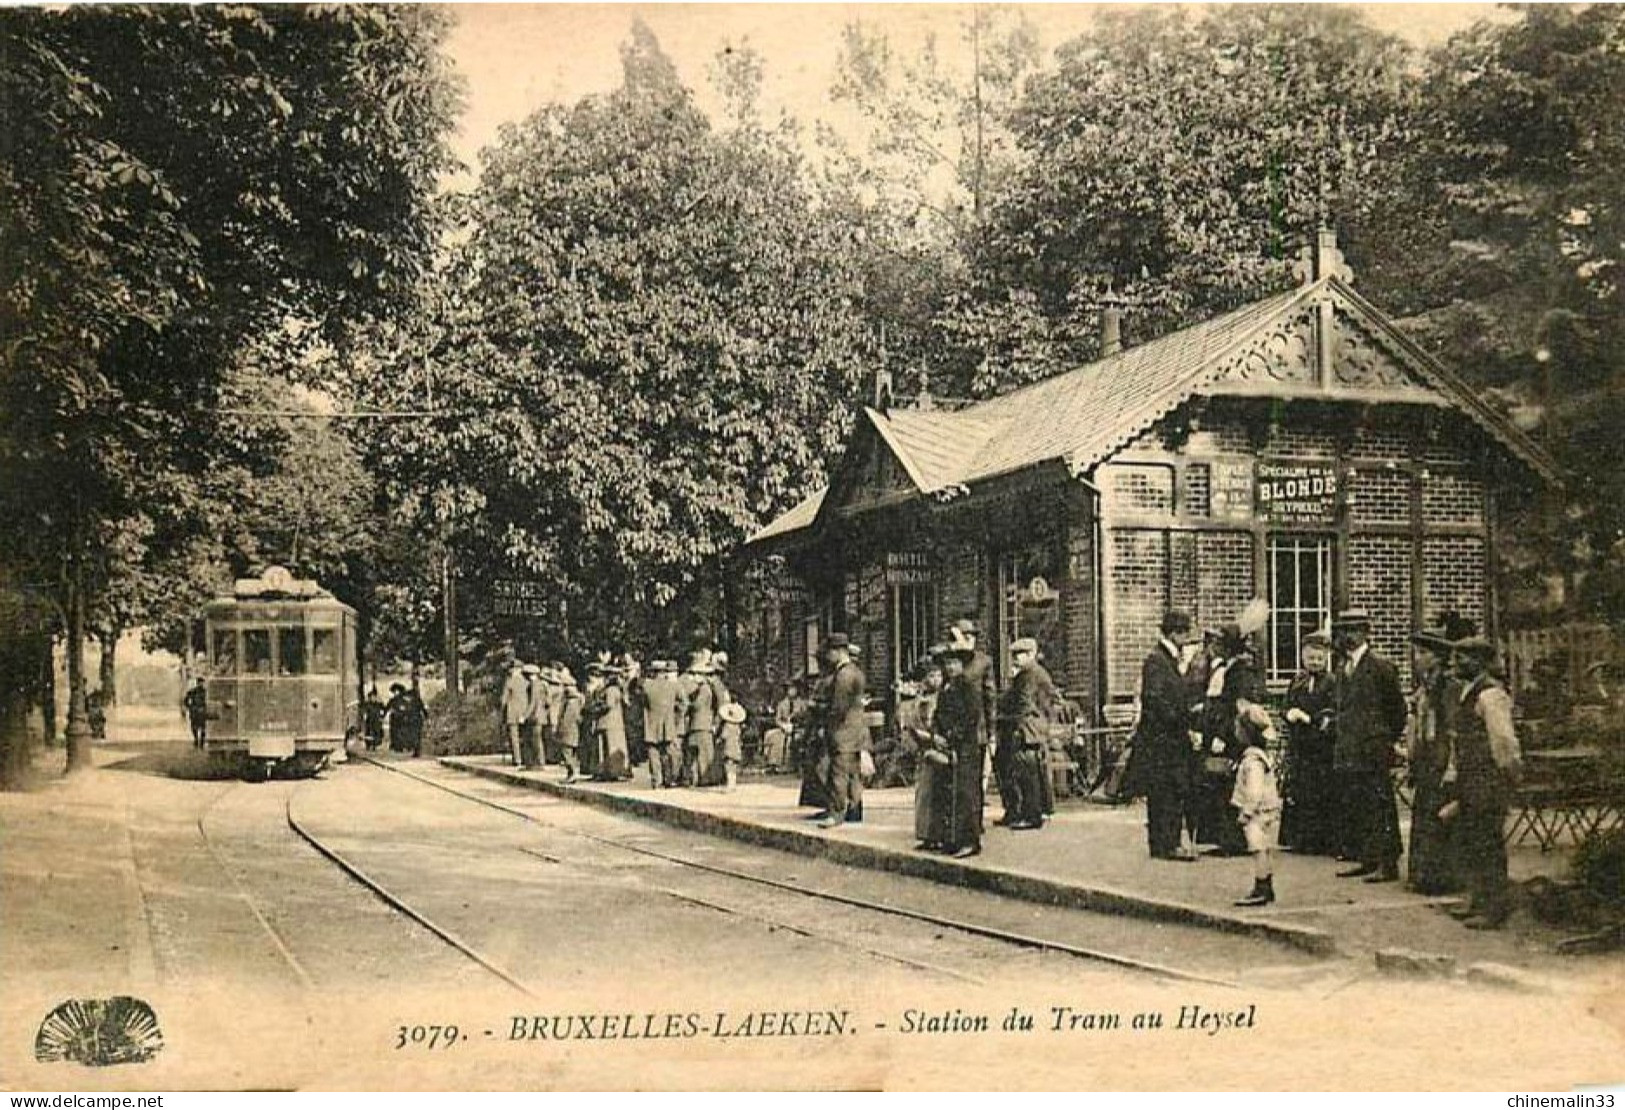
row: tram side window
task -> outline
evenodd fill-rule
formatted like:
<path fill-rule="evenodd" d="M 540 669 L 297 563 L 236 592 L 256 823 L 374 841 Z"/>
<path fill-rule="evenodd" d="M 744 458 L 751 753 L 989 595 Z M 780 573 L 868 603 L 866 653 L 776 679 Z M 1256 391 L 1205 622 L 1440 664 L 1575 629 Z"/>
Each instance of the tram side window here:
<path fill-rule="evenodd" d="M 214 631 L 213 644 L 213 673 L 220 675 L 230 675 L 236 673 L 237 663 L 237 635 L 235 629 L 218 629 Z"/>
<path fill-rule="evenodd" d="M 269 629 L 244 629 L 242 634 L 243 650 L 243 674 L 271 675 L 272 670 L 271 633 Z"/>
<path fill-rule="evenodd" d="M 311 633 L 311 647 L 310 674 L 334 675 L 339 671 L 338 629 L 314 628 Z"/>
<path fill-rule="evenodd" d="M 306 666 L 305 631 L 303 627 L 283 627 L 278 630 L 278 643 L 279 675 L 299 675 L 307 673 Z"/>

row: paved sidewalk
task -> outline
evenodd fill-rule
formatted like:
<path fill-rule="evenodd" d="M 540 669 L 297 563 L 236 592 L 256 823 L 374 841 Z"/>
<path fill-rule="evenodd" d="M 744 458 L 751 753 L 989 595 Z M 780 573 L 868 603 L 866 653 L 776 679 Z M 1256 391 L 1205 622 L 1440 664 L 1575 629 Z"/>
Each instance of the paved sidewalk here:
<path fill-rule="evenodd" d="M 748 778 L 731 794 L 718 788 L 651 790 L 641 770 L 633 782 L 563 784 L 561 768 L 518 772 L 501 756 L 444 757 L 441 763 L 480 775 L 684 827 L 849 864 L 904 873 L 1023 898 L 1259 935 L 1312 952 L 1369 958 L 1378 949 L 1399 947 L 1453 956 L 1461 966 L 1480 960 L 1557 969 L 1574 964 L 1550 954 L 1555 935 L 1520 913 L 1506 931 L 1471 933 L 1442 912 L 1457 899 L 1424 897 L 1406 892 L 1399 883 L 1375 884 L 1335 877 L 1341 866 L 1326 858 L 1280 854 L 1276 874 L 1277 904 L 1264 910 L 1238 909 L 1231 902 L 1251 887 L 1251 860 L 1208 856 L 1195 863 L 1151 861 L 1146 853 L 1143 804 L 1120 807 L 1066 801 L 1042 831 L 1012 831 L 991 825 L 1000 812 L 997 800 L 989 802 L 983 854 L 961 861 L 914 850 L 912 788 L 865 790 L 865 822 L 832 830 L 819 829 L 796 804 L 798 780 L 788 777 Z M 1513 877 L 1564 873 L 1566 853 L 1519 849 L 1513 852 Z"/>

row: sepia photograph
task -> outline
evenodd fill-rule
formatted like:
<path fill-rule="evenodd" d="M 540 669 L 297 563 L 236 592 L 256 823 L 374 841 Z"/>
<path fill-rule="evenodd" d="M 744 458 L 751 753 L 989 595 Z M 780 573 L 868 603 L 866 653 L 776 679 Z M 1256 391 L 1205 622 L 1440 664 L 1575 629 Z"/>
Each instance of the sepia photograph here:
<path fill-rule="evenodd" d="M 586 1091 L 1545 1092 L 1608 1110 L 1625 1077 L 1625 4 L 14 4 L 0 11 L 0 1085 L 6 1092 L 575 1092 Z"/>

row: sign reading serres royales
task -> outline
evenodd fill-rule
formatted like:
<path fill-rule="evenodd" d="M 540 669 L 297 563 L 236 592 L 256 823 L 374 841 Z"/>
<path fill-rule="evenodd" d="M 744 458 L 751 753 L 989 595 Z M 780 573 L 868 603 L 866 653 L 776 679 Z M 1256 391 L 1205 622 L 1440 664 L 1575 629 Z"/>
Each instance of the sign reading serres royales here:
<path fill-rule="evenodd" d="M 492 612 L 494 616 L 539 617 L 548 614 L 549 596 L 543 583 L 529 580 L 499 579 L 493 582 L 492 593 Z"/>
<path fill-rule="evenodd" d="M 1256 503 L 1259 514 L 1271 522 L 1296 522 L 1329 523 L 1334 522 L 1337 487 L 1337 471 L 1333 462 L 1276 462 L 1260 460 L 1257 465 Z"/>

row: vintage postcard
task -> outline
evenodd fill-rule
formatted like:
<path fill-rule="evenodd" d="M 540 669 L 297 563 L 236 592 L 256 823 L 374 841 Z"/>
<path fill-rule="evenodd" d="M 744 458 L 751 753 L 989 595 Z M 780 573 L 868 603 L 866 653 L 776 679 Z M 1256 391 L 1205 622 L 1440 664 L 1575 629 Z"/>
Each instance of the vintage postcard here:
<path fill-rule="evenodd" d="M 1374 1090 L 1577 1092 L 1608 1108 L 1625 1078 L 1625 493 L 1616 442 L 1624 415 L 1625 8 L 1608 5 L 360 5 L 0 7 L 0 626 L 0 1084 L 11 1091 Z"/>

